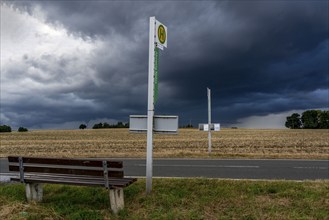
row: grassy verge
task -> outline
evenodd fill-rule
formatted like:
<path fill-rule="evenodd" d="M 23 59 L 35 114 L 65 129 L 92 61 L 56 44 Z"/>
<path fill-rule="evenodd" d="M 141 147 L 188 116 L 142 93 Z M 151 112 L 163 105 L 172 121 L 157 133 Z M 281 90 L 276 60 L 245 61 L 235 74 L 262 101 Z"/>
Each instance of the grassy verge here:
<path fill-rule="evenodd" d="M 109 200 L 107 191 L 103 188 L 54 185 L 45 185 L 44 192 L 44 201 L 40 203 L 27 203 L 24 196 L 24 186 L 20 184 L 0 184 L 0 219 L 329 219 L 329 186 L 328 181 L 295 182 L 291 181 L 243 181 L 204 179 L 195 179 L 155 179 L 153 185 L 153 193 L 145 197 L 145 180 L 141 180 L 125 189 L 125 208 L 116 216 L 109 211 Z"/>

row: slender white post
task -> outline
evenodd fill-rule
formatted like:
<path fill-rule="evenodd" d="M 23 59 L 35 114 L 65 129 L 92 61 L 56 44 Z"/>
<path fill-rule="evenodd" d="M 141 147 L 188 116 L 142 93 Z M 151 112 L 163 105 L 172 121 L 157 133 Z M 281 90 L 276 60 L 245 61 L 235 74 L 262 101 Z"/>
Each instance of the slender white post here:
<path fill-rule="evenodd" d="M 149 35 L 149 58 L 148 81 L 148 105 L 147 132 L 147 147 L 146 170 L 146 192 L 147 194 L 151 192 L 152 190 L 152 181 L 153 153 L 153 127 L 154 105 L 154 60 L 155 38 L 155 17 L 150 17 L 150 23 L 149 28 L 150 26 Z"/>
<path fill-rule="evenodd" d="M 208 132 L 208 153 L 210 156 L 211 152 L 211 91 L 208 87 L 207 89 L 208 103 L 208 129 L 209 127 Z"/>

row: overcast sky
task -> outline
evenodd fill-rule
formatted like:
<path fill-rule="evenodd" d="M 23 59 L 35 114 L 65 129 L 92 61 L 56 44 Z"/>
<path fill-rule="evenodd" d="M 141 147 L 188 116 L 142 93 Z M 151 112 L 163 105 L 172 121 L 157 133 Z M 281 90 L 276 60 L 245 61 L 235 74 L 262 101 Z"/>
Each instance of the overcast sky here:
<path fill-rule="evenodd" d="M 153 16 L 168 27 L 168 48 L 160 52 L 159 71 L 159 97 L 154 114 L 179 115 L 180 125 L 186 125 L 191 121 L 194 125 L 207 122 L 207 86 L 212 90 L 212 122 L 219 122 L 224 126 L 279 128 L 284 126 L 285 117 L 295 112 L 301 112 L 308 109 L 328 109 L 329 96 L 328 81 L 329 76 L 328 67 L 329 52 L 328 1 L 268 1 L 104 1 L 1 1 L 1 104 L 0 123 L 9 125 L 15 128 L 22 126 L 32 129 L 76 129 L 82 123 L 86 123 L 90 128 L 94 123 L 103 122 L 115 123 L 119 121 L 128 122 L 130 114 L 147 114 L 148 46 L 149 17 Z"/>

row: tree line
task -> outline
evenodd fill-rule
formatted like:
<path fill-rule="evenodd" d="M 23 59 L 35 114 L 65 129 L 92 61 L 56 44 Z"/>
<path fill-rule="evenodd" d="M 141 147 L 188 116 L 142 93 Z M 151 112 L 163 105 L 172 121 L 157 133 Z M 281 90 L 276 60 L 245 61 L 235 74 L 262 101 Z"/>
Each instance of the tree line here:
<path fill-rule="evenodd" d="M 92 129 L 96 129 L 113 128 L 129 128 L 129 123 L 118 122 L 117 124 L 110 124 L 106 122 L 102 123 L 98 123 L 93 125 Z M 79 129 L 85 129 L 88 127 L 84 124 L 81 124 L 79 127 Z"/>
<path fill-rule="evenodd" d="M 190 124 L 178 126 L 181 128 L 194 128 L 192 124 L 188 123 Z"/>
<path fill-rule="evenodd" d="M 117 124 L 110 124 L 106 122 L 102 123 L 94 124 L 93 129 L 113 128 L 129 128 L 129 123 L 118 122 Z M 12 128 L 8 125 L 0 125 L 0 132 L 12 132 Z M 28 130 L 27 128 L 23 127 L 19 127 L 17 131 L 20 132 L 27 132 Z M 80 124 L 79 129 L 86 129 L 87 127 L 88 126 L 84 124 Z"/>
<path fill-rule="evenodd" d="M 0 125 L 0 132 L 11 132 L 12 130 L 12 128 L 10 126 L 6 125 Z M 18 132 L 27 132 L 28 130 L 28 129 L 23 127 L 19 127 L 18 130 Z"/>
<path fill-rule="evenodd" d="M 302 115 L 298 114 L 299 113 L 294 113 L 286 118 L 285 126 L 288 128 L 295 129 L 303 129 L 301 128 L 308 129 L 329 129 L 329 111 L 313 110 L 307 110 L 302 113 Z"/>

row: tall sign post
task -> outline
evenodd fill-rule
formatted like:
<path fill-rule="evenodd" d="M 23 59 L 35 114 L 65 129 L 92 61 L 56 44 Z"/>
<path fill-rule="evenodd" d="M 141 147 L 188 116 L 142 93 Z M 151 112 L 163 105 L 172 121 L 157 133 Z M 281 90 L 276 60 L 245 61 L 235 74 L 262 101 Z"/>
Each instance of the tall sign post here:
<path fill-rule="evenodd" d="M 208 131 L 208 155 L 210 155 L 212 150 L 211 133 L 212 129 L 214 131 L 220 131 L 220 124 L 218 123 L 211 123 L 211 91 L 208 87 L 207 89 L 208 107 L 208 121 L 207 125 L 206 123 L 199 124 L 199 130 L 206 131 Z"/>
<path fill-rule="evenodd" d="M 153 158 L 153 128 L 154 106 L 156 101 L 158 97 L 158 65 L 159 49 L 163 50 L 164 47 L 167 47 L 167 28 L 161 23 L 154 18 L 156 17 L 150 17 L 149 24 L 149 57 L 148 80 L 148 96 L 147 129 L 147 147 L 146 170 L 146 193 L 150 193 L 152 190 Z"/>
<path fill-rule="evenodd" d="M 209 127 L 208 132 L 208 153 L 210 156 L 211 152 L 211 91 L 208 87 L 207 89 L 208 103 L 208 129 Z"/>

